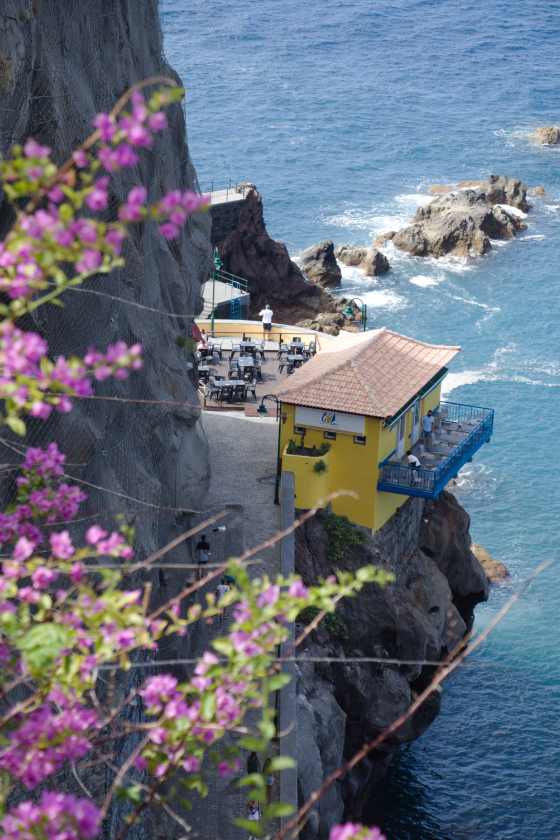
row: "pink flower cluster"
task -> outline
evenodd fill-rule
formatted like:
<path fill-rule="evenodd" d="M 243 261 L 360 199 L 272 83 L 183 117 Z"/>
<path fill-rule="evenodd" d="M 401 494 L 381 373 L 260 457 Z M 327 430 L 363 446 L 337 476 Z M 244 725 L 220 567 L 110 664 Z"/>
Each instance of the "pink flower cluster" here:
<path fill-rule="evenodd" d="M 27 241 L 23 243 L 18 243 L 14 250 L 8 250 L 3 242 L 0 243 L 0 290 L 5 291 L 13 300 L 30 292 L 35 281 L 42 277 L 43 273 L 37 261 L 35 254 L 37 249 L 31 242 Z M 38 231 L 42 234 L 42 229 L 38 225 L 27 235 L 33 238 L 32 234 Z"/>
<path fill-rule="evenodd" d="M 120 341 L 108 346 L 104 355 L 90 346 L 84 360 L 85 364 L 94 369 L 94 378 L 99 381 L 103 381 L 113 374 L 119 381 L 128 377 L 128 369 L 139 370 L 142 366 L 142 346 L 138 343 L 128 347 L 125 341 Z"/>
<path fill-rule="evenodd" d="M 66 758 L 72 763 L 86 755 L 91 747 L 85 734 L 89 729 L 98 725 L 98 718 L 96 713 L 77 704 L 62 709 L 59 713 L 55 713 L 49 704 L 45 703 L 25 718 L 19 727 L 10 733 L 10 745 L 0 751 L 0 769 L 8 772 L 20 779 L 29 789 L 33 789 L 62 766 Z"/>
<path fill-rule="evenodd" d="M 22 464 L 22 470 L 36 473 L 41 479 L 46 480 L 55 476 L 63 474 L 63 465 L 67 456 L 59 452 L 56 442 L 52 442 L 47 445 L 46 451 L 38 447 L 30 447 L 27 451 L 26 456 Z M 18 487 L 28 483 L 29 479 L 23 477 L 17 480 Z"/>
<path fill-rule="evenodd" d="M 190 190 L 183 191 L 175 189 L 166 194 L 158 203 L 157 209 L 162 217 L 168 218 L 168 222 L 160 225 L 160 231 L 165 238 L 169 240 L 177 237 L 180 233 L 179 226 L 185 224 L 188 219 L 190 214 L 207 208 L 210 203 L 210 196 L 200 195 Z"/>
<path fill-rule="evenodd" d="M 79 396 L 91 396 L 93 392 L 89 372 L 100 382 L 112 375 L 121 380 L 128 376 L 127 367 L 137 371 L 142 365 L 141 357 L 142 349 L 140 343 L 129 347 L 122 340 L 109 346 L 104 354 L 90 347 L 84 361 L 91 371 L 77 360 L 67 360 L 62 355 L 58 357 L 49 376 L 42 370 L 39 363 L 49 350 L 46 343 L 37 333 L 24 333 L 9 321 L 4 321 L 0 326 L 0 364 L 2 371 L 0 378 L 0 397 L 11 398 L 21 408 L 27 407 L 31 415 L 45 420 L 52 410 L 52 405 L 44 399 L 37 399 L 31 395 L 31 386 L 20 379 L 25 377 L 33 381 L 33 387 L 41 391 L 51 390 L 59 393 L 62 386 Z M 72 409 L 72 403 L 67 395 L 55 397 L 57 411 L 67 413 Z"/>
<path fill-rule="evenodd" d="M 1 823 L 3 829 L 2 840 L 84 840 L 89 840 L 99 834 L 101 822 L 101 813 L 93 803 L 86 798 L 78 799 L 71 794 L 42 791 L 40 803 L 23 802 L 4 816 Z"/>
<path fill-rule="evenodd" d="M 343 825 L 334 826 L 330 831 L 329 840 L 386 840 L 385 837 L 377 827 L 365 827 L 358 823 L 351 823 L 349 822 Z"/>

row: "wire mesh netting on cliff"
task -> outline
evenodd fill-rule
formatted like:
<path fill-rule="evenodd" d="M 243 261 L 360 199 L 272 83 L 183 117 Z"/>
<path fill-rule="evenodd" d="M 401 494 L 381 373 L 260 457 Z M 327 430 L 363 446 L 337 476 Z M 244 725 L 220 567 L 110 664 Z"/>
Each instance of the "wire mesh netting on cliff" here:
<path fill-rule="evenodd" d="M 140 555 L 162 545 L 184 502 L 177 494 L 175 458 L 187 426 L 189 435 L 197 435 L 197 409 L 176 409 L 157 403 L 164 400 L 198 404 L 196 382 L 189 380 L 185 367 L 186 355 L 176 347 L 175 336 L 187 330 L 199 305 L 199 283 L 207 278 L 211 253 L 202 236 L 195 243 L 197 223 L 190 220 L 178 245 L 165 243 L 153 221 L 139 226 L 123 249 L 126 266 L 108 275 L 98 275 L 63 295 L 64 309 L 47 304 L 28 318 L 24 327 L 37 330 L 47 339 L 52 357 L 84 354 L 90 345 L 100 349 L 119 339 L 144 345 L 144 368 L 122 383 L 112 379 L 96 384 L 96 397 L 119 397 L 131 401 L 122 403 L 93 399 L 76 400 L 69 416 L 53 413 L 47 421 L 30 420 L 25 445 L 44 445 L 55 439 L 67 457 L 67 472 L 90 485 L 82 486 L 88 495 L 81 524 L 73 525 L 76 535 L 88 526 L 87 516 L 114 527 L 114 513 L 120 510 L 131 515 L 126 519 L 138 522 Z M 11 55 L 20 47 L 27 64 L 18 76 L 16 62 L 0 71 L 0 145 L 2 153 L 31 136 L 51 147 L 55 161 L 60 164 L 92 131 L 91 120 L 96 112 L 111 109 L 121 94 L 134 82 L 156 73 L 170 76 L 170 70 L 157 52 L 147 50 L 145 58 L 137 59 L 122 4 L 116 0 L 88 0 L 86 16 L 77 4 L 69 4 L 68 14 L 61 14 L 62 4 L 33 3 L 30 24 L 33 34 L 26 46 L 23 19 L 4 15 L 0 22 L 0 56 Z M 168 114 L 170 129 L 142 157 L 136 170 L 115 176 L 106 217 L 112 221 L 129 188 L 136 183 L 144 183 L 155 201 L 170 186 L 200 189 L 186 146 L 185 119 L 177 107 Z M 2 503 L 9 504 L 15 497 L 15 472 L 1 474 Z M 157 20 L 141 20 L 149 11 L 138 8 L 138 27 L 157 29 Z M 0 236 L 4 236 L 12 221 L 5 207 L 0 214 Z M 13 465 L 20 461 L 14 452 L 3 447 L 1 461 Z M 4 430 L 1 436 L 22 451 L 25 447 L 17 437 Z"/>

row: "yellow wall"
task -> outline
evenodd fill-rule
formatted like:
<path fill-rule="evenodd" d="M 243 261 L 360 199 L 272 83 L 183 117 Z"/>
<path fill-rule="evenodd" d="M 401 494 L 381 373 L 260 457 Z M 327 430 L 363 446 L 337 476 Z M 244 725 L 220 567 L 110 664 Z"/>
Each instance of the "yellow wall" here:
<path fill-rule="evenodd" d="M 346 516 L 353 522 L 371 528 L 375 534 L 409 497 L 404 495 L 377 490 L 379 464 L 390 456 L 396 449 L 396 427 L 391 430 L 377 418 L 365 417 L 366 445 L 356 444 L 352 434 L 337 432 L 336 440 L 331 440 L 329 478 L 330 492 L 350 490 L 357 494 L 357 499 L 342 495 L 332 501 L 332 508 L 335 513 Z M 311 508 L 319 497 L 313 483 L 314 474 L 304 475 L 303 468 L 297 471 L 293 465 L 309 460 L 302 456 L 289 456 L 283 460 L 282 469 L 295 472 L 296 507 Z M 285 449 L 290 439 L 296 440 L 297 444 L 301 444 L 301 435 L 294 434 L 295 416 L 295 406 L 282 404 L 283 421 L 281 432 L 281 452 Z M 439 406 L 441 388 L 440 384 L 422 401 L 420 417 Z M 305 445 L 311 447 L 315 444 L 318 448 L 325 441 L 324 430 L 306 427 Z M 405 451 L 410 447 L 412 412 L 407 412 Z"/>
<path fill-rule="evenodd" d="M 287 454 L 284 448 L 282 458 L 283 470 L 294 472 L 296 499 L 295 506 L 302 509 L 309 509 L 315 506 L 329 495 L 331 479 L 332 456 L 330 451 L 324 455 L 316 457 Z M 314 471 L 314 465 L 322 459 L 328 467 L 327 473 L 319 474 Z M 328 503 L 324 502 L 323 507 Z"/>
<path fill-rule="evenodd" d="M 297 335 L 307 344 L 311 341 L 315 342 L 318 351 L 328 342 L 332 340 L 332 336 L 318 333 L 313 331 L 287 325 L 273 325 L 266 337 L 266 340 L 291 343 L 293 337 Z M 263 339 L 262 323 L 258 321 L 242 321 L 230 320 L 226 321 L 216 319 L 214 333 L 215 339 L 247 336 L 247 338 Z M 208 320 L 197 320 L 196 324 L 200 329 L 204 329 L 210 334 L 212 321 Z"/>

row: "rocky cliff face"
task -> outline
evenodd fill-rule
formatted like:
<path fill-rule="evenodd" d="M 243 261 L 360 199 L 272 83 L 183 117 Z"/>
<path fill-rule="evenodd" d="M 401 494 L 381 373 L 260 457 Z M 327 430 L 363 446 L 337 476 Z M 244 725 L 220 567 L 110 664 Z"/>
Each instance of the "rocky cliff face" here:
<path fill-rule="evenodd" d="M 350 550 L 340 567 L 354 569 L 371 562 L 395 573 L 395 582 L 384 589 L 368 584 L 356 599 L 343 600 L 336 612 L 348 629 L 348 640 L 341 640 L 326 629 L 313 631 L 298 663 L 297 707 L 298 711 L 298 780 L 300 804 L 333 772 L 410 707 L 414 693 L 423 690 L 434 668 L 418 665 L 337 664 L 304 662 L 304 657 L 376 657 L 418 661 L 439 661 L 463 636 L 471 622 L 474 604 L 487 598 L 488 584 L 483 570 L 470 550 L 469 517 L 451 494 L 444 492 L 437 503 L 411 497 L 374 537 L 367 536 L 361 546 Z M 326 839 L 332 825 L 343 818 L 358 818 L 372 788 L 383 776 L 394 752 L 400 744 L 419 738 L 439 712 L 441 694 L 433 694 L 406 725 L 326 792 L 300 836 L 305 840 Z M 321 511 L 296 532 L 296 569 L 308 585 L 331 573 L 326 551 L 328 534 L 322 523 L 327 511 Z"/>
<path fill-rule="evenodd" d="M 88 280 L 81 289 L 64 294 L 65 309 L 46 305 L 24 327 L 37 330 L 47 339 L 53 356 L 85 353 L 90 343 L 101 350 L 119 338 L 144 346 L 144 367 L 122 383 L 111 380 L 96 385 L 97 396 L 131 399 L 128 403 L 76 399 L 72 413 L 31 422 L 25 444 L 45 444 L 55 439 L 67 456 L 67 468 L 90 494 L 80 521 L 70 528 L 74 540 L 81 541 L 81 532 L 95 520 L 106 526 L 114 525 L 114 514 L 121 510 L 136 529 L 135 549 L 141 559 L 187 529 L 190 510 L 197 510 L 209 483 L 207 443 L 200 425 L 196 382 L 187 369 L 188 355 L 174 341 L 179 332 L 188 334 L 193 316 L 202 310 L 200 283 L 206 279 L 211 261 L 209 216 L 193 216 L 178 240 L 167 244 L 150 221 L 138 227 L 125 246 L 126 268 Z M 163 57 L 157 0 L 3 0 L 0 36 L 0 150 L 6 155 L 11 145 L 31 135 L 52 148 L 55 161 L 60 162 L 92 131 L 91 120 L 99 110 L 108 110 L 133 83 L 159 74 L 179 80 Z M 127 170 L 114 178 L 109 213 L 111 218 L 133 184 L 145 184 L 151 202 L 173 187 L 195 188 L 196 178 L 185 139 L 185 122 L 180 106 L 168 109 L 169 130 L 158 136 L 151 148 L 143 151 L 136 170 Z M 141 575 L 153 583 L 154 600 L 162 602 L 178 591 L 185 574 L 156 570 Z M 102 765 L 84 775 L 96 799 L 106 793 L 109 775 Z M 115 836 L 123 822 L 123 804 L 114 807 L 106 832 Z M 5 471 L 0 489 L 3 504 L 12 500 L 15 487 Z M 136 671 L 124 676 L 120 688 L 126 693 L 146 672 Z M 10 210 L 3 205 L 0 211 L 0 239 L 10 225 Z M 168 555 L 170 561 L 186 560 L 187 550 L 185 544 Z M 136 838 L 149 836 L 145 819 L 130 835 Z M 3 462 L 21 461 L 12 451 L 2 451 Z M 162 656 L 181 656 L 180 643 Z M 185 402 L 185 407 L 162 405 L 159 401 Z M 128 755 L 133 743 L 124 741 L 121 748 Z M 90 294 L 82 289 L 96 290 L 106 296 Z"/>
<path fill-rule="evenodd" d="M 46 337 L 53 355 L 83 354 L 90 343 L 101 349 L 118 338 L 144 345 L 144 368 L 125 382 L 97 384 L 98 395 L 155 401 L 149 404 L 79 401 L 71 414 L 33 423 L 27 443 L 58 440 L 76 476 L 105 489 L 90 491 L 89 508 L 97 511 L 129 510 L 137 525 L 137 547 L 141 555 L 153 551 L 183 527 L 188 517 L 181 511 L 196 509 L 209 480 L 206 444 L 198 423 L 199 412 L 196 385 L 186 368 L 187 354 L 175 344 L 175 335 L 188 330 L 193 316 L 201 310 L 200 282 L 206 279 L 210 262 L 210 219 L 201 214 L 192 218 L 178 240 L 167 244 L 150 221 L 134 231 L 123 252 L 128 264 L 122 270 L 90 279 L 84 286 L 120 300 L 69 290 L 64 297 L 65 308 L 43 307 L 28 326 Z M 61 163 L 92 130 L 91 121 L 96 112 L 110 109 L 122 93 L 139 80 L 159 75 L 179 79 L 163 58 L 157 0 L 88 0 L 87 4 L 66 0 L 5 0 L 0 38 L 0 146 L 5 155 L 12 144 L 32 135 L 53 149 L 54 160 Z M 196 177 L 185 140 L 185 123 L 180 106 L 168 110 L 170 129 L 158 136 L 151 148 L 143 151 L 137 169 L 124 171 L 114 178 L 109 213 L 111 217 L 133 184 L 146 185 L 150 202 L 172 187 L 194 188 Z M 10 223 L 10 212 L 2 208 L 0 237 Z M 157 401 L 183 401 L 192 407 L 158 406 Z M 113 493 L 131 496 L 132 502 Z M 13 488 L 4 485 L 6 496 Z"/>

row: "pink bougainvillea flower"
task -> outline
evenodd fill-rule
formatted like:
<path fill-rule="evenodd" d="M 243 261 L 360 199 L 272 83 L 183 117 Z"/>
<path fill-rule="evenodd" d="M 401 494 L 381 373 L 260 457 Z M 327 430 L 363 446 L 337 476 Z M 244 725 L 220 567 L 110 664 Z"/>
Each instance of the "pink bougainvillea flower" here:
<path fill-rule="evenodd" d="M 59 533 L 55 532 L 51 533 L 50 540 L 52 554 L 59 559 L 67 559 L 73 555 L 75 550 L 70 537 L 69 532 L 65 530 Z"/>
<path fill-rule="evenodd" d="M 51 148 L 45 146 L 41 146 L 38 142 L 31 138 L 23 145 L 23 151 L 26 158 L 44 158 L 49 156 L 51 152 Z"/>
<path fill-rule="evenodd" d="M 113 138 L 116 132 L 116 126 L 114 118 L 105 112 L 98 113 L 92 122 L 92 123 L 95 128 L 99 130 L 100 134 L 100 139 L 105 142 L 110 142 Z"/>
<path fill-rule="evenodd" d="M 160 225 L 159 230 L 166 240 L 171 240 L 179 236 L 180 230 L 176 225 L 170 222 Z"/>

